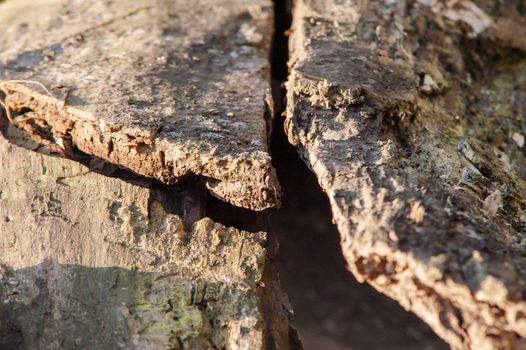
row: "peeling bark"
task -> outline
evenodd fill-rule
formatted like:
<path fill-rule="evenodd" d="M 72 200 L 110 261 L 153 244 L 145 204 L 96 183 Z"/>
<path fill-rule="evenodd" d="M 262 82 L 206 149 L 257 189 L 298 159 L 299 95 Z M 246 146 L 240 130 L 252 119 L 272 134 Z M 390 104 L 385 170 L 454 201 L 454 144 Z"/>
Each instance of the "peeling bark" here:
<path fill-rule="evenodd" d="M 268 153 L 267 126 L 270 77 L 268 60 L 272 30 L 272 6 L 270 1 L 225 0 L 212 2 L 203 0 L 191 2 L 158 0 L 152 1 L 80 1 L 76 0 L 42 1 L 17 0 L 2 3 L 0 10 L 1 34 L 0 53 L 0 98 L 6 106 L 13 124 L 31 134 L 41 143 L 55 145 L 54 149 L 71 157 L 72 148 L 169 184 L 193 174 L 207 178 L 208 189 L 217 197 L 238 206 L 259 210 L 279 205 L 279 187 Z M 24 13 L 38 13 L 40 16 L 25 16 Z"/>
<path fill-rule="evenodd" d="M 25 150 L 0 139 L 0 289 L 0 345 L 2 349 L 86 348 L 137 349 L 168 348 L 289 349 L 289 317 L 286 297 L 281 290 L 267 248 L 267 233 L 261 232 L 251 233 L 223 226 L 207 218 L 200 219 L 191 228 L 185 228 L 184 217 L 176 213 L 188 207 L 182 202 L 190 195 L 182 191 L 164 192 L 158 189 L 96 174 L 77 162 Z M 198 201 L 191 206 L 199 207 Z"/>
<path fill-rule="evenodd" d="M 334 218 L 340 231 L 342 248 L 350 269 L 356 277 L 397 300 L 407 309 L 416 313 L 455 349 L 514 349 L 526 347 L 526 303 L 524 299 L 526 270 L 524 247 L 526 196 L 524 143 L 526 106 L 526 60 L 525 9 L 522 1 L 509 1 L 504 5 L 496 1 L 336 1 L 298 0 L 294 9 L 287 111 L 285 129 L 290 141 L 314 172 L 330 199 Z"/>

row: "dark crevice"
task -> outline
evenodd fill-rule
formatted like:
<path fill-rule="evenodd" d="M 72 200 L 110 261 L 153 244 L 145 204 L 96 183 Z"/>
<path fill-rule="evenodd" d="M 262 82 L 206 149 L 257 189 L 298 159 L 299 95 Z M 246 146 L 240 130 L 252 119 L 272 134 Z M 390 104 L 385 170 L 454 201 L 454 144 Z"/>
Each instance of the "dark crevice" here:
<path fill-rule="evenodd" d="M 272 77 L 277 81 L 282 83 L 285 82 L 288 76 L 288 69 L 287 64 L 289 52 L 288 43 L 288 30 L 290 29 L 292 22 L 292 5 L 291 0 L 274 0 L 274 24 L 273 43 L 271 53 L 271 63 Z"/>
<path fill-rule="evenodd" d="M 233 227 L 251 232 L 266 231 L 268 230 L 268 210 L 266 211 L 258 212 L 243 208 L 234 206 L 216 198 L 207 191 L 206 212 L 206 216 L 210 218 L 214 221 L 222 224 L 228 227 Z"/>

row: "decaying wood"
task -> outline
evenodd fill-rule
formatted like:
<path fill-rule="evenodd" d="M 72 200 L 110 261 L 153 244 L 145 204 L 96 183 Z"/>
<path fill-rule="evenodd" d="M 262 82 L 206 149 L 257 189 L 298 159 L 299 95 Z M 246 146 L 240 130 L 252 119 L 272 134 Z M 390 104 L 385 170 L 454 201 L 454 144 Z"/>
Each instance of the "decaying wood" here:
<path fill-rule="evenodd" d="M 526 262 L 524 255 L 526 220 L 526 160 L 524 150 L 526 103 L 526 21 L 524 1 L 441 1 L 374 1 L 298 0 L 294 9 L 286 132 L 329 196 L 335 220 L 340 230 L 343 252 L 354 275 L 400 302 L 404 307 L 415 312 L 455 349 L 516 349 L 526 347 L 526 304 L 525 300 Z"/>
<path fill-rule="evenodd" d="M 0 9 L 0 92 L 0 102 L 7 106 L 7 113 L 19 127 L 64 149 L 76 147 L 83 152 L 170 184 L 192 174 L 206 177 L 209 190 L 216 196 L 235 205 L 257 210 L 279 205 L 279 186 L 268 154 L 266 117 L 269 82 L 269 52 L 272 23 L 272 6 L 270 0 L 172 1 L 165 0 L 117 1 L 103 0 L 77 1 L 73 0 L 47 1 L 17 0 L 2 3 Z"/>
<path fill-rule="evenodd" d="M 263 232 L 251 233 L 223 226 L 205 217 L 186 229 L 183 216 L 174 214 L 183 204 L 179 202 L 183 197 L 97 174 L 77 162 L 32 152 L 7 143 L 0 139 L 0 316 L 0 349 L 38 349 L 61 348 L 105 349 L 216 348 L 240 349 L 289 348 L 288 306 L 284 306 L 286 299 L 278 284 L 278 278 L 270 263 L 267 248 L 267 235 Z"/>

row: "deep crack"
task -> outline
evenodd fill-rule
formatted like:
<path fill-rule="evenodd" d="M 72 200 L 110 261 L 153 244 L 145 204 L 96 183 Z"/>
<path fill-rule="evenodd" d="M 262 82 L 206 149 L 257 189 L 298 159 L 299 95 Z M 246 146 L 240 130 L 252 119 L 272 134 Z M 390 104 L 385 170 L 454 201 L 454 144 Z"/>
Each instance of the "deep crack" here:
<path fill-rule="evenodd" d="M 282 114 L 285 109 L 285 82 L 288 76 L 288 43 L 287 32 L 290 27 L 292 19 L 290 0 L 275 0 L 275 28 L 271 53 L 272 89 L 274 112 L 270 149 L 284 192 L 284 207 L 279 210 L 256 212 L 231 205 L 212 196 L 205 188 L 204 177 L 191 176 L 175 185 L 169 186 L 81 152 L 75 149 L 76 159 L 94 171 L 152 189 L 151 200 L 162 204 L 166 212 L 185 218 L 188 227 L 206 215 L 216 222 L 248 231 L 270 231 L 270 245 L 279 238 L 282 248 L 277 259 L 283 280 L 283 285 L 290 297 L 297 314 L 297 324 L 308 347 L 337 349 L 352 346 L 358 348 L 416 348 L 438 342 L 427 326 L 413 315 L 406 312 L 395 302 L 380 294 L 367 285 L 358 284 L 346 269 L 340 246 L 338 233 L 333 223 L 328 199 L 320 188 L 314 175 L 301 160 L 293 146 L 288 142 L 284 131 Z M 3 135 L 8 133 L 9 126 L 5 114 L 0 120 Z M 375 339 L 362 336 L 365 334 L 381 334 Z"/>

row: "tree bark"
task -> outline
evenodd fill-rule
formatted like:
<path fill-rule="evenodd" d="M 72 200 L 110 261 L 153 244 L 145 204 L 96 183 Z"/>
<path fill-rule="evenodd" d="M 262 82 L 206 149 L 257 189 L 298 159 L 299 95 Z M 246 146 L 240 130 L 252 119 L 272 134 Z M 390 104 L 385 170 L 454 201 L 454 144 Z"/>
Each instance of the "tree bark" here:
<path fill-rule="evenodd" d="M 50 143 L 58 144 L 66 154 L 73 148 L 169 184 L 194 174 L 206 177 L 209 190 L 217 197 L 238 206 L 259 210 L 279 205 L 279 187 L 268 153 L 267 120 L 270 116 L 270 65 L 268 60 L 272 30 L 272 3 L 268 0 L 227 0 L 215 1 L 201 0 L 192 2 L 159 0 L 123 1 L 96 0 L 84 1 L 44 1 L 18 0 L 2 3 L 0 10 L 1 33 L 0 54 L 0 97 L 8 107 L 14 123 Z M 28 12 L 40 14 L 31 17 L 19 15 Z"/>
<path fill-rule="evenodd" d="M 94 173 L 84 166 L 73 161 L 28 151 L 7 143 L 3 138 L 0 142 L 0 289 L 0 348 L 8 349 L 83 348 L 87 349 L 218 348 L 238 349 L 289 348 L 289 308 L 272 265 L 266 232 L 251 233 L 226 227 L 204 217 L 188 227 L 177 212 L 189 206 L 183 202 L 195 194 L 176 190 L 168 191 L 151 187 L 143 181 L 140 185 Z"/>
<path fill-rule="evenodd" d="M 508 1 L 505 6 L 496 1 L 335 1 L 297 0 L 294 12 L 294 21 L 290 44 L 291 51 L 286 132 L 329 196 L 334 217 L 340 231 L 342 248 L 349 267 L 356 277 L 395 299 L 418 315 L 455 349 L 514 349 L 526 347 L 526 324 L 524 239 L 526 199 L 526 174 L 524 146 L 526 103 L 526 53 L 524 5 L 523 1 Z"/>
<path fill-rule="evenodd" d="M 0 348 L 34 348 L 138 349 L 169 348 L 288 349 L 300 346 L 289 324 L 290 308 L 271 260 L 275 251 L 265 232 L 251 233 L 219 224 L 207 217 L 207 189 L 218 198 L 238 206 L 259 210 L 280 205 L 279 186 L 268 154 L 267 133 L 271 105 L 267 102 L 270 82 L 269 61 L 272 13 L 270 0 L 177 1 L 35 1 L 18 0 L 1 3 L 0 84 L 0 276 Z M 36 12 L 38 16 L 19 15 Z"/>

